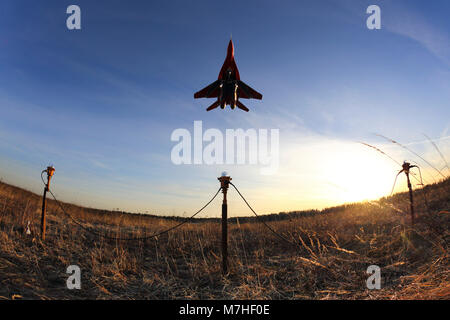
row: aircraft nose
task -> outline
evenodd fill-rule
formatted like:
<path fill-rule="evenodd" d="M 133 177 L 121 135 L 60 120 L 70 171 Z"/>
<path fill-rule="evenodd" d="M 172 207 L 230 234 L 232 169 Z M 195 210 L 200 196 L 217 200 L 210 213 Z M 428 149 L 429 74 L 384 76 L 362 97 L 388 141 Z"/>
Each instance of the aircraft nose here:
<path fill-rule="evenodd" d="M 227 54 L 230 57 L 234 57 L 234 46 L 232 40 L 231 38 L 228 45 Z"/>

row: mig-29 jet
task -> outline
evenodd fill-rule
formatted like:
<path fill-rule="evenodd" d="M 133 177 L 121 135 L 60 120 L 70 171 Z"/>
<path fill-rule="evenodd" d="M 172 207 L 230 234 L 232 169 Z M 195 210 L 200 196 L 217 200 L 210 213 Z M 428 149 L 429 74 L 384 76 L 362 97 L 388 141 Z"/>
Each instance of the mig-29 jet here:
<path fill-rule="evenodd" d="M 259 93 L 240 80 L 240 76 L 234 57 L 234 48 L 232 40 L 230 40 L 227 51 L 227 55 L 224 63 L 221 69 L 217 80 L 211 84 L 194 94 L 194 98 L 217 98 L 217 100 L 205 110 L 209 111 L 218 107 L 219 105 L 223 110 L 226 105 L 230 105 L 231 109 L 235 109 L 236 106 L 241 109 L 247 112 L 250 110 L 238 100 L 239 98 L 248 99 L 262 99 L 262 94 Z"/>

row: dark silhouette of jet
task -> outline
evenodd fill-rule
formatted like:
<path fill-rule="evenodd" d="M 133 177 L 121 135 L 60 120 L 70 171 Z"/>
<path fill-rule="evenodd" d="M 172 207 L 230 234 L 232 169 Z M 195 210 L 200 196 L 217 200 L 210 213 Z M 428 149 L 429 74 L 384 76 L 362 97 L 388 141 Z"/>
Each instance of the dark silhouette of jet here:
<path fill-rule="evenodd" d="M 230 40 L 227 51 L 227 55 L 224 63 L 221 69 L 217 80 L 211 84 L 194 94 L 194 98 L 217 98 L 217 100 L 205 110 L 209 111 L 218 107 L 219 105 L 223 110 L 226 105 L 230 105 L 231 109 L 235 109 L 236 106 L 241 109 L 247 112 L 250 110 L 238 100 L 239 98 L 248 99 L 262 99 L 262 95 L 240 80 L 240 76 L 234 57 L 234 48 L 232 40 Z"/>

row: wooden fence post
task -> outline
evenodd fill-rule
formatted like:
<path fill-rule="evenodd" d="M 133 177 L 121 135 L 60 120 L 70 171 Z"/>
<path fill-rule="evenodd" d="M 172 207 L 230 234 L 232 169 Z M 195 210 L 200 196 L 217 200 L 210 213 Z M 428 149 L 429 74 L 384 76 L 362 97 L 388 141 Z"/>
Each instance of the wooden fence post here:
<path fill-rule="evenodd" d="M 45 241 L 46 225 L 46 195 L 49 190 L 50 182 L 52 176 L 55 170 L 52 166 L 48 166 L 46 170 L 44 170 L 41 174 L 45 172 L 47 173 L 47 182 L 45 185 L 44 189 L 42 206 L 41 225 L 41 237 L 43 241 Z"/>
<path fill-rule="evenodd" d="M 225 171 L 218 180 L 220 181 L 223 194 L 222 213 L 222 271 L 224 275 L 228 272 L 228 248 L 227 243 L 228 237 L 227 218 L 228 220 L 227 213 L 227 192 L 231 178 L 231 177 L 227 176 Z"/>
<path fill-rule="evenodd" d="M 405 161 L 402 166 L 407 178 L 407 184 L 409 191 L 410 204 L 411 224 L 414 225 L 415 219 L 414 207 L 413 196 L 412 186 L 410 180 L 410 175 L 409 177 L 410 170 L 413 166 L 409 165 L 411 164 Z"/>

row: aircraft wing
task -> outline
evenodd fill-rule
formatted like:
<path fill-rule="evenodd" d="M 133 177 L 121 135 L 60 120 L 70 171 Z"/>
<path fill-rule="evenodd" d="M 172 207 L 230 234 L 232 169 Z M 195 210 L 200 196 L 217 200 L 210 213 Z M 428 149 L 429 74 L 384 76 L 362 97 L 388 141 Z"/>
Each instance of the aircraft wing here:
<path fill-rule="evenodd" d="M 216 80 L 216 81 L 204 88 L 194 94 L 194 98 L 209 98 L 218 97 L 219 93 L 219 90 L 220 80 Z"/>
<path fill-rule="evenodd" d="M 257 99 L 261 100 L 262 98 L 262 94 L 261 94 L 243 82 L 241 81 L 237 81 L 238 85 L 238 94 L 239 98 L 250 99 Z"/>

